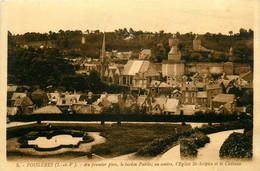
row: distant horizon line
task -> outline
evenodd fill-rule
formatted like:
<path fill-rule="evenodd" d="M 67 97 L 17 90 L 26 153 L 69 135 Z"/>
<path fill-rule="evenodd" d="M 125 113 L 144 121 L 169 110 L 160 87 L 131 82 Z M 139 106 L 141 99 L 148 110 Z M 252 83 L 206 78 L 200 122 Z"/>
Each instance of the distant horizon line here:
<path fill-rule="evenodd" d="M 88 29 L 84 30 L 80 29 L 60 29 L 57 31 L 50 30 L 46 32 L 47 31 L 28 31 L 21 33 L 13 33 L 12 31 L 8 30 L 6 31 L 9 32 L 13 35 L 22 35 L 28 33 L 36 33 L 45 34 L 45 33 L 49 34 L 50 31 L 54 33 L 58 33 L 60 30 L 67 31 L 81 31 L 83 33 L 89 30 L 89 33 L 91 33 L 95 31 L 99 30 L 100 33 L 111 33 L 116 31 L 114 30 L 118 30 L 120 29 L 124 30 L 125 28 L 118 28 L 111 31 L 106 31 L 98 29 Z M 175 33 L 185 34 L 189 33 L 201 35 L 209 33 L 212 34 L 216 34 L 229 35 L 228 33 L 214 32 L 208 32 L 210 31 L 203 33 L 194 32 L 190 31 L 185 33 L 181 33 L 180 31 L 172 32 L 168 32 L 162 29 L 163 30 L 157 31 L 150 31 L 144 30 L 146 31 L 139 29 L 132 29 L 136 32 L 141 31 L 144 33 L 160 34 L 160 31 L 164 31 L 164 34 L 177 34 Z M 241 27 L 239 30 L 241 29 L 245 29 L 246 31 L 253 30 L 251 31 L 255 31 L 251 28 L 246 29 Z M 229 30 L 233 32 L 232 34 L 233 35 L 239 33 L 239 31 L 234 33 L 233 30 Z M 131 28 L 126 28 L 129 33 L 129 29 Z"/>

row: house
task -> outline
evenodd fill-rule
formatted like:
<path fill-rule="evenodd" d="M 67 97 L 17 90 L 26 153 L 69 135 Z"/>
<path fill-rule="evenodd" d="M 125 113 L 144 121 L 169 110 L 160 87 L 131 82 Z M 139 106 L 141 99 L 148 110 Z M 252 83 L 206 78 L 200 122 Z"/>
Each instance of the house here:
<path fill-rule="evenodd" d="M 151 99 L 150 99 L 151 97 L 147 95 L 141 95 L 137 98 L 136 103 L 139 107 L 140 111 L 144 111 L 146 113 L 150 113 L 152 105 L 151 107 Z"/>
<path fill-rule="evenodd" d="M 59 96 L 61 97 L 58 99 L 56 104 L 57 106 L 62 112 L 66 112 L 70 110 L 73 104 L 77 103 L 79 101 L 80 95 L 81 94 L 75 94 L 63 93 Z"/>
<path fill-rule="evenodd" d="M 30 99 L 30 98 L 26 96 L 24 97 L 17 96 L 17 98 L 11 102 L 14 104 L 12 104 L 13 106 L 11 107 L 17 107 L 18 111 L 17 113 L 22 114 L 32 114 L 33 111 L 35 107 L 33 103 Z"/>
<path fill-rule="evenodd" d="M 208 103 L 207 100 L 208 100 L 207 96 L 207 92 L 205 91 L 198 92 L 200 91 L 197 92 L 196 100 L 196 104 L 200 105 L 202 107 L 206 107 Z"/>
<path fill-rule="evenodd" d="M 179 106 L 179 100 L 175 99 L 170 99 L 168 98 L 166 102 L 164 110 L 164 114 L 169 115 L 179 114 L 179 109 L 178 104 Z"/>
<path fill-rule="evenodd" d="M 139 54 L 139 59 L 142 60 L 149 60 L 151 57 L 152 52 L 151 49 L 143 49 Z"/>
<path fill-rule="evenodd" d="M 60 97 L 60 93 L 56 91 L 52 93 L 49 93 L 48 96 L 50 105 L 51 104 L 56 104 L 58 100 Z"/>
<path fill-rule="evenodd" d="M 176 89 L 174 90 L 173 90 L 171 94 L 171 98 L 178 99 L 176 100 L 182 101 L 182 92 L 177 89 Z"/>
<path fill-rule="evenodd" d="M 48 98 L 47 93 L 41 90 L 42 89 L 39 89 L 35 90 L 33 93 L 32 91 L 31 98 L 32 100 L 36 106 L 41 107 L 46 106 L 48 103 Z"/>
<path fill-rule="evenodd" d="M 13 94 L 10 100 L 11 104 L 10 102 L 10 107 L 14 107 L 16 105 L 14 104 L 18 102 L 15 101 L 25 98 L 23 97 L 27 97 L 28 96 L 24 93 L 13 93 Z"/>
<path fill-rule="evenodd" d="M 211 103 L 211 100 L 217 95 L 223 93 L 223 90 L 221 86 L 217 84 L 208 84 L 207 86 L 206 84 L 207 99 L 208 97 L 207 102 L 207 106 L 209 107 Z"/>
<path fill-rule="evenodd" d="M 161 83 L 161 81 L 153 80 L 152 79 L 150 86 L 149 87 L 150 93 L 158 93 L 158 88 Z"/>
<path fill-rule="evenodd" d="M 158 93 L 162 95 L 162 94 L 166 95 L 170 95 L 174 89 L 173 86 L 168 84 L 164 82 L 161 82 L 158 87 Z"/>
<path fill-rule="evenodd" d="M 7 106 L 11 106 L 11 99 L 13 95 L 16 91 L 17 90 L 17 86 L 15 85 L 8 85 L 7 88 Z"/>
<path fill-rule="evenodd" d="M 190 84 L 184 84 L 181 86 L 182 96 L 182 103 L 185 104 L 195 104 L 196 102 L 197 93 L 198 91 L 196 85 L 192 83 L 188 83 Z"/>
<path fill-rule="evenodd" d="M 151 110 L 151 114 L 156 114 L 154 115 L 163 114 L 165 106 L 167 101 L 167 97 L 159 96 L 161 97 L 154 98 L 154 99 L 151 104 L 152 109 Z"/>
<path fill-rule="evenodd" d="M 181 110 L 183 111 L 183 115 L 194 115 L 196 111 L 196 105 L 182 105 L 180 109 Z"/>
<path fill-rule="evenodd" d="M 229 105 L 228 108 L 234 107 L 235 97 L 235 95 L 233 94 L 219 94 L 217 95 L 212 99 L 211 103 L 211 107 L 212 109 L 219 108 L 220 108 L 220 106 L 224 105 L 228 106 L 226 105 Z"/>
<path fill-rule="evenodd" d="M 119 102 L 119 98 L 120 94 L 110 94 L 104 93 L 106 94 L 101 94 L 100 100 L 101 99 L 106 98 L 110 103 L 114 104 Z"/>
<path fill-rule="evenodd" d="M 75 113 L 78 114 L 93 114 L 94 112 L 94 107 L 91 105 L 86 105 L 79 107 L 76 111 L 75 109 Z"/>
<path fill-rule="evenodd" d="M 49 105 L 38 109 L 33 112 L 33 114 L 61 114 L 62 113 L 58 107 L 54 105 Z"/>
<path fill-rule="evenodd" d="M 117 52 L 115 55 L 117 59 L 123 60 L 127 60 L 131 58 L 133 53 L 134 52 L 130 51 L 128 52 Z"/>

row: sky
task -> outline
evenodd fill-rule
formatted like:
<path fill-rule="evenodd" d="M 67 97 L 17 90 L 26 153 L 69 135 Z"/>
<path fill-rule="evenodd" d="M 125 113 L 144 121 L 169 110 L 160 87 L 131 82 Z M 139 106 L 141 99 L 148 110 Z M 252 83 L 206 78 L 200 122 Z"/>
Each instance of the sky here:
<path fill-rule="evenodd" d="M 22 34 L 26 32 L 44 32 L 64 30 L 90 30 L 113 31 L 116 29 L 123 28 L 146 31 L 158 32 L 162 30 L 173 33 L 177 32 L 184 33 L 190 32 L 202 34 L 206 32 L 228 34 L 229 30 L 238 33 L 240 28 L 254 29 L 254 7 L 257 1 L 251 0 L 160 0 L 89 0 L 63 1 L 59 0 L 53 1 L 34 1 L 12 2 L 12 0 L 6 0 L 2 4 L 2 18 L 1 22 L 5 24 L 5 28 L 15 34 Z"/>

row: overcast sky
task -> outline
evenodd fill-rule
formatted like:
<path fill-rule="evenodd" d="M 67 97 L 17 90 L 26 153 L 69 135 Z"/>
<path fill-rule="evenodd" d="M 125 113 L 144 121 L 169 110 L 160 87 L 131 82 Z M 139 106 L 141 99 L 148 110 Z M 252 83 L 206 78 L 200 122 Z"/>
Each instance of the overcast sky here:
<path fill-rule="evenodd" d="M 27 32 L 42 32 L 57 31 L 61 29 L 66 30 L 80 30 L 84 31 L 88 29 L 90 30 L 113 31 L 119 28 L 133 28 L 134 30 L 153 31 L 153 32 L 162 30 L 173 33 L 177 31 L 181 33 L 193 32 L 196 33 L 207 33 L 205 32 L 228 34 L 229 31 L 238 32 L 241 27 L 247 29 L 254 28 L 253 22 L 255 1 L 251 0 L 160 0 L 94 0 L 69 2 L 65 1 L 47 2 L 7 2 L 5 1 L 2 6 L 4 20 L 2 20 L 6 25 L 6 29 L 11 31 L 14 35 Z"/>

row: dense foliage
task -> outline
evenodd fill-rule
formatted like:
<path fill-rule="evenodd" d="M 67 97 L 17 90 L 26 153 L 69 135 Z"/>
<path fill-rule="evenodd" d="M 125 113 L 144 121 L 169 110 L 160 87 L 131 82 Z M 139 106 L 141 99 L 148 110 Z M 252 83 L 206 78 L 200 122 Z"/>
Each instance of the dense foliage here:
<path fill-rule="evenodd" d="M 235 132 L 229 135 L 229 136 L 224 142 L 221 147 L 219 151 L 219 156 L 223 158 L 252 158 L 252 134 L 251 136 L 247 136 L 244 134 Z"/>
<path fill-rule="evenodd" d="M 227 54 L 232 46 L 235 58 L 231 59 L 238 62 L 249 62 L 253 60 L 253 32 L 251 29 L 247 30 L 241 28 L 239 33 L 233 34 L 233 32 L 229 32 L 229 35 L 207 33 L 199 36 L 204 47 L 220 52 L 218 55 L 210 56 L 210 53 L 206 52 L 192 53 L 192 42 L 197 34 L 191 32 L 189 33 L 181 34 L 177 31 L 176 36 L 180 41 L 179 48 L 182 52 L 183 58 L 189 61 L 209 61 L 214 62 L 229 61 Z M 36 46 L 39 43 L 64 50 L 64 54 L 71 57 L 85 56 L 97 58 L 100 56 L 100 50 L 102 45 L 103 35 L 99 30 L 91 31 L 87 30 L 84 35 L 80 30 L 73 31 L 69 30 L 65 31 L 61 30 L 58 33 L 52 32 L 42 34 L 33 32 L 20 35 L 12 35 L 9 31 L 9 46 L 20 45 Z M 148 48 L 152 49 L 152 60 L 155 62 L 160 62 L 165 59 L 167 59 L 167 55 L 170 49 L 169 44 L 168 46 L 169 39 L 172 35 L 163 31 L 153 33 L 151 32 L 135 31 L 131 28 L 128 30 L 125 28 L 116 30 L 113 32 L 106 32 L 106 50 L 109 51 L 115 50 L 122 51 L 133 51 L 136 58 L 141 49 Z M 85 38 L 85 44 L 81 44 L 82 34 Z"/>
<path fill-rule="evenodd" d="M 205 144 L 210 142 L 210 138 L 206 135 L 203 133 L 196 131 L 196 132 L 188 137 L 182 137 L 179 139 L 180 145 L 180 154 L 182 158 L 192 158 L 197 157 L 197 153 L 198 153 L 197 149 L 201 147 L 204 147 Z"/>

